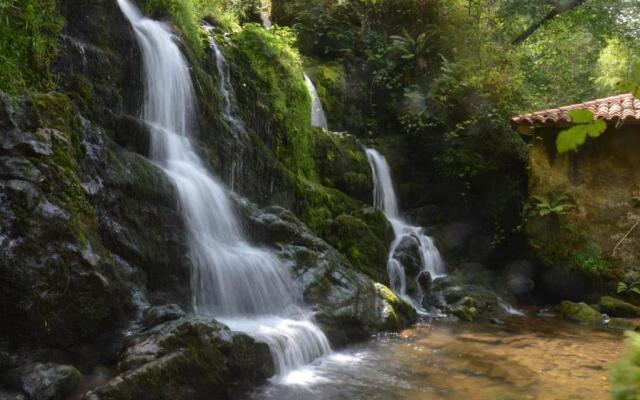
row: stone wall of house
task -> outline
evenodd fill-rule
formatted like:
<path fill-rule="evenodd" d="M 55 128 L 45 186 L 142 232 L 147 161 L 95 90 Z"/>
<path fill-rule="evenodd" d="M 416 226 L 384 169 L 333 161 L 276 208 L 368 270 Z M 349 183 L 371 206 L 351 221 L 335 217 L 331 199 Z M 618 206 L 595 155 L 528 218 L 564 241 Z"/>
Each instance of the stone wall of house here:
<path fill-rule="evenodd" d="M 614 252 L 614 248 L 640 218 L 640 125 L 629 125 L 618 128 L 612 126 L 599 138 L 588 138 L 586 142 L 578 151 L 567 154 L 558 154 L 555 148 L 555 140 L 560 129 L 556 128 L 537 129 L 530 145 L 529 198 L 535 203 L 532 196 L 540 196 L 549 200 L 561 193 L 567 194 L 576 205 L 576 209 L 570 213 L 542 218 L 534 210 L 526 225 L 533 250 L 545 253 L 543 246 L 558 246 L 555 256 L 545 255 L 549 264 L 564 262 L 573 267 L 581 267 L 588 271 L 598 265 L 593 244 L 597 244 L 606 265 L 607 275 L 621 279 L 634 279 L 640 277 L 640 226 L 636 227 Z M 577 244 L 570 241 L 582 237 L 592 249 L 583 254 Z M 570 261 L 558 260 L 563 253 Z M 558 240 L 571 242 L 564 247 Z M 564 234 L 558 232 L 564 228 Z"/>

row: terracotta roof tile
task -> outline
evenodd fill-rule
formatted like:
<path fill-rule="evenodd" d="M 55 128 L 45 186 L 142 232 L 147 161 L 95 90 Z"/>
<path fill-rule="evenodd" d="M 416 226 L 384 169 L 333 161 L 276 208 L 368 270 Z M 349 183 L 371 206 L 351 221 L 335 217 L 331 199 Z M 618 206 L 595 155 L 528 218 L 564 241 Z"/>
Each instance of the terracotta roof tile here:
<path fill-rule="evenodd" d="M 577 109 L 589 109 L 594 115 L 595 119 L 603 119 L 607 121 L 620 121 L 636 123 L 640 123 L 640 100 L 635 98 L 632 94 L 625 94 L 614 96 L 582 103 L 520 115 L 512 118 L 513 125 L 565 125 L 570 123 L 569 111 Z"/>

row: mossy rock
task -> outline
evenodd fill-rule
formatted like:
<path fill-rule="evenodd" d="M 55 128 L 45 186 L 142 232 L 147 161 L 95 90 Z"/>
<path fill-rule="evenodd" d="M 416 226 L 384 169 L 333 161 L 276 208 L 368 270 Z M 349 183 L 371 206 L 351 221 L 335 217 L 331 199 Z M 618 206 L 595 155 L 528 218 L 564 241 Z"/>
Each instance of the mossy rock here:
<path fill-rule="evenodd" d="M 606 326 L 613 329 L 640 331 L 640 320 L 635 320 L 623 318 L 611 318 Z"/>
<path fill-rule="evenodd" d="M 640 317 L 640 307 L 631 304 L 619 299 L 613 297 L 607 296 L 602 296 L 599 301 L 600 310 L 605 313 L 613 317 Z"/>
<path fill-rule="evenodd" d="M 560 304 L 560 308 L 559 310 L 562 316 L 567 319 L 578 322 L 590 324 L 602 324 L 602 316 L 600 312 L 585 303 L 576 303 L 569 301 L 564 301 Z"/>
<path fill-rule="evenodd" d="M 380 313 L 381 319 L 381 328 L 385 330 L 396 331 L 408 326 L 416 320 L 416 310 L 408 303 L 399 297 L 390 289 L 386 286 L 380 283 L 373 283 L 378 297 L 381 301 L 380 305 L 381 309 Z"/>
<path fill-rule="evenodd" d="M 368 204 L 372 204 L 373 181 L 370 167 L 361 144 L 354 136 L 343 133 L 335 133 L 317 129 L 314 136 L 314 158 L 320 182 L 325 186 L 337 189 L 356 199 Z"/>
<path fill-rule="evenodd" d="M 331 224 L 326 230 L 325 239 L 346 256 L 356 268 L 377 281 L 386 281 L 386 265 L 388 248 L 388 244 L 383 242 L 376 236 L 368 225 L 361 220 L 355 217 L 346 214 L 342 214 L 333 220 Z"/>

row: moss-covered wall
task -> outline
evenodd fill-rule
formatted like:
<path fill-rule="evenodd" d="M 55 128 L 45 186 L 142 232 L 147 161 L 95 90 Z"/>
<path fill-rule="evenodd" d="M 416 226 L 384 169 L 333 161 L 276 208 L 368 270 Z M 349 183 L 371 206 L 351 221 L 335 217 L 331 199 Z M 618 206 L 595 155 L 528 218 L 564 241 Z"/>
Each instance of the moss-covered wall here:
<path fill-rule="evenodd" d="M 530 164 L 529 197 L 538 196 L 553 203 L 552 198 L 565 194 L 569 197 L 566 202 L 575 204 L 575 209 L 543 216 L 536 211 L 534 203 L 528 219 L 527 228 L 530 241 L 537 253 L 548 263 L 563 260 L 573 267 L 600 274 L 613 275 L 635 269 L 640 255 L 639 231 L 631 233 L 613 254 L 614 248 L 640 216 L 638 200 L 640 185 L 640 159 L 637 154 L 640 147 L 640 126 L 629 125 L 619 128 L 611 127 L 598 139 L 590 139 L 574 153 L 558 154 L 555 148 L 555 139 L 559 130 L 548 128 L 536 130 L 530 145 Z"/>

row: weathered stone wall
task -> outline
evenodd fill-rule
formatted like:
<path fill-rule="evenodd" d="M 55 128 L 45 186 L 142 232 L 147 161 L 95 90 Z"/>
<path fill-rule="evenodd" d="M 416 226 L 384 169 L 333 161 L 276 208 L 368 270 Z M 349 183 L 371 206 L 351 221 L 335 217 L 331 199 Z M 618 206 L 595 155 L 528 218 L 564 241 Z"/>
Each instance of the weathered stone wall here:
<path fill-rule="evenodd" d="M 638 198 L 640 189 L 640 126 L 630 125 L 619 128 L 611 127 L 599 138 L 588 138 L 585 144 L 577 152 L 566 154 L 558 154 L 555 148 L 555 139 L 559 130 L 549 128 L 537 131 L 530 145 L 530 163 L 529 196 L 542 196 L 550 199 L 553 194 L 566 193 L 575 202 L 576 210 L 561 218 L 562 222 L 580 235 L 587 235 L 597 243 L 609 265 L 609 272 L 614 275 L 634 273 L 640 263 L 640 230 L 632 232 L 613 254 L 614 248 L 640 217 Z M 552 231 L 533 230 L 531 240 L 544 242 L 552 236 Z"/>

